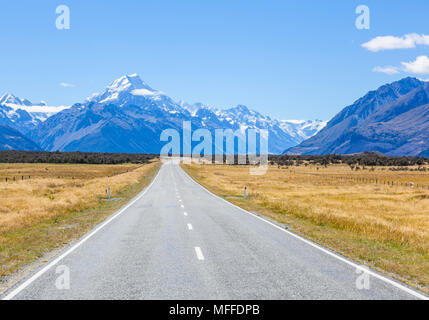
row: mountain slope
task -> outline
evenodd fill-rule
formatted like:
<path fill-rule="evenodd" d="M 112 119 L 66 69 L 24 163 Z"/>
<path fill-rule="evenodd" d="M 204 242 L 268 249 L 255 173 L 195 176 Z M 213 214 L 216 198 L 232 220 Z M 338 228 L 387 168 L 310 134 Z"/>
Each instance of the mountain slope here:
<path fill-rule="evenodd" d="M 6 125 L 16 129 L 25 134 L 34 129 L 41 123 L 51 116 L 69 107 L 59 107 L 49 106 L 43 101 L 39 103 L 35 104 L 26 99 L 21 99 L 11 94 L 5 94 L 0 97 L 0 124 Z"/>
<path fill-rule="evenodd" d="M 8 126 L 0 125 L 0 150 L 17 150 L 34 151 L 38 151 L 42 149 L 35 143 L 23 135 L 18 131 Z"/>
<path fill-rule="evenodd" d="M 160 132 L 166 128 L 173 128 L 180 130 L 180 123 L 174 121 L 174 117 L 166 114 L 160 110 L 148 110 L 144 112 L 136 106 L 127 106 L 121 107 L 112 104 L 106 105 L 91 102 L 87 105 L 76 104 L 71 108 L 53 116 L 39 126 L 37 131 L 33 132 L 31 136 L 41 142 L 41 146 L 47 150 L 76 151 L 144 153 L 158 153 L 161 146 L 159 139 Z M 162 123 L 158 122 L 159 117 L 163 119 Z"/>
<path fill-rule="evenodd" d="M 326 127 L 314 136 L 304 141 L 297 146 L 285 151 L 289 154 L 327 154 L 331 153 L 342 154 L 348 154 L 369 151 L 376 151 L 391 155 L 424 155 L 429 147 L 429 119 L 428 115 L 429 93 L 429 83 L 413 78 L 405 78 L 399 81 L 385 85 L 376 90 L 370 92 L 350 106 L 345 108 L 331 120 L 327 123 Z"/>
<path fill-rule="evenodd" d="M 269 152 L 274 153 L 280 153 L 286 147 L 295 145 L 303 140 L 305 135 L 310 134 L 323 126 L 323 121 L 303 122 L 294 126 L 287 122 L 278 121 L 262 115 L 243 106 L 222 110 L 200 104 L 191 105 L 184 103 L 177 103 L 161 91 L 154 90 L 134 74 L 124 76 L 111 83 L 103 92 L 92 95 L 84 103 L 75 105 L 52 116 L 31 131 L 31 137 L 47 150 L 76 151 L 121 152 L 138 152 L 159 153 L 165 142 L 160 141 L 160 134 L 165 129 L 175 129 L 181 134 L 184 120 L 191 122 L 193 130 L 200 129 L 208 129 L 214 138 L 215 129 L 229 129 L 246 131 L 250 129 L 267 129 L 269 133 Z M 299 133 L 295 131 L 302 127 Z M 199 143 L 195 141 L 192 145 Z"/>

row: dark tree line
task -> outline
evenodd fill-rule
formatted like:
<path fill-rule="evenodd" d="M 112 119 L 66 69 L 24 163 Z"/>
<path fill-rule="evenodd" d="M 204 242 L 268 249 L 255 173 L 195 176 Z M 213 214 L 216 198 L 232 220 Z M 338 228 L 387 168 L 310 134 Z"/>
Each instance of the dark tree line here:
<path fill-rule="evenodd" d="M 290 166 L 308 165 L 309 164 L 325 166 L 332 164 L 346 164 L 350 166 L 387 166 L 394 167 L 392 166 L 400 167 L 429 165 L 429 158 L 421 157 L 407 156 L 397 157 L 384 155 L 372 152 L 366 152 L 362 153 L 349 155 L 338 155 L 334 154 L 326 155 L 269 155 L 268 160 L 271 165 Z M 234 162 L 229 164 L 240 164 L 237 154 L 234 157 Z M 208 160 L 212 159 L 213 163 L 216 157 L 212 155 L 204 158 Z M 223 155 L 223 162 L 227 163 L 227 156 Z M 249 157 L 246 155 L 246 164 L 249 164 Z"/>
<path fill-rule="evenodd" d="M 271 165 L 288 166 L 298 166 L 311 164 L 325 166 L 332 164 L 346 164 L 350 166 L 382 166 L 399 167 L 416 166 L 429 165 L 429 158 L 422 157 L 408 156 L 397 157 L 393 156 L 387 156 L 372 152 L 366 152 L 362 153 L 349 155 L 338 155 L 334 154 L 326 155 L 269 155 L 268 160 Z M 234 157 L 234 162 L 229 164 L 239 164 L 239 158 L 236 154 Z M 204 158 L 208 160 L 212 159 L 213 163 L 216 157 L 212 155 Z M 227 163 L 227 156 L 223 155 L 223 162 Z M 246 164 L 249 164 L 249 157 L 246 155 Z"/>
<path fill-rule="evenodd" d="M 395 166 L 402 167 L 429 164 L 429 159 L 423 157 L 405 156 L 399 157 L 387 156 L 372 152 L 366 152 L 352 155 L 272 155 L 268 156 L 271 164 L 275 164 L 283 166 L 301 165 L 305 163 L 322 165 L 323 166 L 331 164 L 340 164 L 368 166 Z"/>
<path fill-rule="evenodd" d="M 19 151 L 0 151 L 0 163 L 60 163 L 83 164 L 118 164 L 127 163 L 142 164 L 147 163 L 151 160 L 158 157 L 158 155 L 150 154 L 103 153 L 83 152 L 59 152 Z"/>
<path fill-rule="evenodd" d="M 160 156 L 156 154 L 114 153 L 76 152 L 14 151 L 0 151 L 0 163 L 71 163 L 94 164 L 116 164 L 127 163 L 144 164 L 155 158 Z M 386 156 L 371 152 L 351 155 L 268 155 L 269 163 L 273 165 L 288 166 L 292 166 L 308 164 L 315 164 L 325 166 L 332 164 L 346 164 L 352 166 L 389 166 L 394 167 L 419 166 L 429 164 L 429 158 L 408 156 L 398 157 Z M 238 156 L 234 155 L 234 163 L 238 165 Z M 214 155 L 206 158 L 212 157 L 213 162 L 216 159 Z M 224 164 L 227 158 L 224 154 L 223 158 Z M 249 164 L 249 158 L 246 156 L 246 163 Z"/>

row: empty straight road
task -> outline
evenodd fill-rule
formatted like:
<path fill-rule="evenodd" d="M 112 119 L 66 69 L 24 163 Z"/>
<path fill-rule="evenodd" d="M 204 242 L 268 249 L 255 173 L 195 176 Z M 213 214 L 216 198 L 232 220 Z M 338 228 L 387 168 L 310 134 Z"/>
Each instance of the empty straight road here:
<path fill-rule="evenodd" d="M 352 262 L 240 209 L 213 195 L 192 180 L 176 163 L 166 162 L 151 185 L 122 210 L 97 227 L 79 242 L 56 257 L 3 295 L 7 299 L 418 299 L 426 296 L 397 282 L 371 271 L 364 273 Z M 67 276 L 64 270 L 69 270 L 70 287 L 57 287 Z"/>

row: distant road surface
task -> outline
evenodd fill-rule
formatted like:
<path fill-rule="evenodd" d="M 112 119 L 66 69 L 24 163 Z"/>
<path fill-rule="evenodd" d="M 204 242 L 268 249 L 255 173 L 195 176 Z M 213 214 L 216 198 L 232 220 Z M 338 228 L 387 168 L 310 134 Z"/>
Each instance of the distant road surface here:
<path fill-rule="evenodd" d="M 66 249 L 56 257 L 5 293 L 2 299 L 425 299 L 425 295 L 389 278 L 369 270 L 364 274 L 357 264 L 345 258 L 291 233 L 285 229 L 232 205 L 212 194 L 195 182 L 175 162 L 167 162 L 162 167 L 151 185 L 124 208 L 96 228 L 74 245 Z M 70 289 L 57 289 L 58 277 L 64 277 L 64 270 L 69 270 Z"/>

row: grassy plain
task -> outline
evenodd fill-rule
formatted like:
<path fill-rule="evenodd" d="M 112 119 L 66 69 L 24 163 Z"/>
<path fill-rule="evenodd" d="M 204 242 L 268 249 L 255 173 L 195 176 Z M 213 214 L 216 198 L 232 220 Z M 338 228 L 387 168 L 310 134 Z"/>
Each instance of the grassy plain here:
<path fill-rule="evenodd" d="M 386 167 L 368 168 L 353 172 L 348 165 L 330 165 L 326 167 L 315 165 L 283 167 L 271 166 L 266 174 L 261 176 L 249 176 L 249 166 L 241 166 L 205 164 L 192 164 L 182 166 L 198 182 L 220 196 L 250 211 L 255 211 L 285 224 L 295 232 L 371 267 L 387 273 L 424 291 L 429 293 L 429 171 L 393 171 Z M 243 200 L 243 188 L 247 184 L 247 197 Z M 412 181 L 414 186 L 410 187 Z"/>
<path fill-rule="evenodd" d="M 53 249 L 77 239 L 126 203 L 149 183 L 157 171 L 160 165 L 159 160 L 146 164 L 95 165 L 91 164 L 0 164 L 0 282 L 3 277 L 17 270 L 23 265 L 34 261 Z M 112 201 L 107 201 L 107 186 L 110 185 Z"/>

